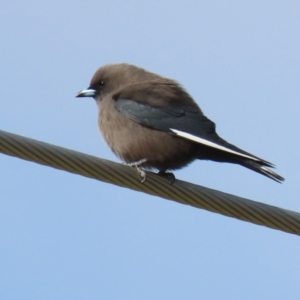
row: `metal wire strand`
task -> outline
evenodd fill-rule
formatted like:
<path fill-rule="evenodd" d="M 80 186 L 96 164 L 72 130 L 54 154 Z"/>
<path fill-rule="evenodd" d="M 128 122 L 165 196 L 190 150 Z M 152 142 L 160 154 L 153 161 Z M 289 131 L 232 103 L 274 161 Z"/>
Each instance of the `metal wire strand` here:
<path fill-rule="evenodd" d="M 172 185 L 165 179 L 151 172 L 147 172 L 147 179 L 142 185 L 140 178 L 135 169 L 130 167 L 64 148 L 42 142 L 17 135 L 0 130 L 0 152 L 12 156 L 55 168 L 113 184 L 178 202 L 245 221 L 294 234 L 300 235 L 300 215 L 299 213 L 268 205 L 218 191 L 186 182 L 178 180 Z"/>

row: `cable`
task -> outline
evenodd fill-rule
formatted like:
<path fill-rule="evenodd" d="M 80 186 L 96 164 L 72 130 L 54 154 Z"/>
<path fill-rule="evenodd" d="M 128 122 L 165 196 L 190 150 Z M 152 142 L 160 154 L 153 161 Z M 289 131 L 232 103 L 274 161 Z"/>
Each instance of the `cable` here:
<path fill-rule="evenodd" d="M 139 176 L 135 169 L 130 167 L 64 148 L 17 135 L 0 130 L 0 152 L 12 156 L 55 168 L 113 184 L 178 202 L 245 221 L 298 235 L 300 235 L 300 215 L 299 213 L 268 205 L 193 184 L 178 180 L 172 185 L 166 180 L 155 174 L 148 172 L 146 181 L 142 184 Z"/>

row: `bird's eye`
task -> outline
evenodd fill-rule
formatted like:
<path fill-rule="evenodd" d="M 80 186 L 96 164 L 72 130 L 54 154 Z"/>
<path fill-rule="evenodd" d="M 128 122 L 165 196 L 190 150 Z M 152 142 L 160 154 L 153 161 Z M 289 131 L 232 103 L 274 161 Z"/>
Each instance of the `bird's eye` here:
<path fill-rule="evenodd" d="M 105 82 L 104 81 L 100 81 L 99 83 L 99 87 L 103 87 L 105 84 Z"/>

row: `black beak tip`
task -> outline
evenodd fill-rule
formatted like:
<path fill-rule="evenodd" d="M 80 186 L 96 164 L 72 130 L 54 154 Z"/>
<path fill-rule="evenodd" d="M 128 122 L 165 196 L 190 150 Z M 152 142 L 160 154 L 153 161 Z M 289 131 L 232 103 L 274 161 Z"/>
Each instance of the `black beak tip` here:
<path fill-rule="evenodd" d="M 83 93 L 81 91 L 79 92 L 74 96 L 77 98 L 84 97 Z"/>

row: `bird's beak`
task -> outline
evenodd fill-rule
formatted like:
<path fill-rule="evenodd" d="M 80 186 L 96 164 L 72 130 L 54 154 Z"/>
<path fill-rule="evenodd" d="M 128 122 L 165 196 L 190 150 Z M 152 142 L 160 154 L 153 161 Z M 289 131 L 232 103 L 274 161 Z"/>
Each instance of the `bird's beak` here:
<path fill-rule="evenodd" d="M 83 90 L 78 93 L 77 93 L 76 97 L 95 97 L 96 94 L 96 90 L 89 88 L 84 90 Z"/>

